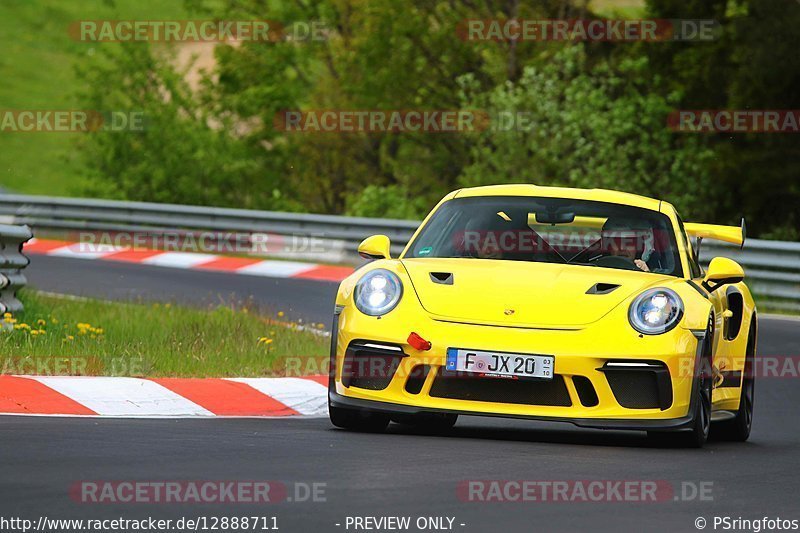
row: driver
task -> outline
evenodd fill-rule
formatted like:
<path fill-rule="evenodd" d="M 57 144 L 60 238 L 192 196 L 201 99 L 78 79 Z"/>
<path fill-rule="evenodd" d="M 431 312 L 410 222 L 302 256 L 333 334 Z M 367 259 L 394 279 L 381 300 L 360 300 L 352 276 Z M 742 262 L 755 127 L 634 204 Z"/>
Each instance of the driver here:
<path fill-rule="evenodd" d="M 502 259 L 504 255 L 500 245 L 502 232 L 508 230 L 506 221 L 496 213 L 492 212 L 487 213 L 483 212 L 472 217 L 466 224 L 464 234 L 464 251 L 468 256 L 475 257 L 482 259 Z"/>
<path fill-rule="evenodd" d="M 650 268 L 643 257 L 646 251 L 646 236 L 643 230 L 635 229 L 639 224 L 632 220 L 610 217 L 604 224 L 601 232 L 602 244 L 602 250 L 605 255 L 617 256 L 627 258 L 641 271 L 649 272 Z"/>

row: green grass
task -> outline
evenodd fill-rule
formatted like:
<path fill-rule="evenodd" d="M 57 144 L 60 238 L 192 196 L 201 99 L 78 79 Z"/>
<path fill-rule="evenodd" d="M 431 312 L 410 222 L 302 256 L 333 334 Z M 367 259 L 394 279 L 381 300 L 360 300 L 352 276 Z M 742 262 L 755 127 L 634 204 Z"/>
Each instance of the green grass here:
<path fill-rule="evenodd" d="M 115 47 L 118 43 L 90 43 L 74 41 L 67 32 L 71 22 L 87 19 L 134 19 L 165 20 L 187 18 L 182 0 L 117 0 L 115 8 L 102 0 L 3 0 L 0 5 L 0 110 L 66 110 L 80 108 L 79 94 L 86 86 L 76 73 L 76 65 L 89 60 L 97 54 L 100 47 Z M 31 132 L 0 132 L 0 187 L 19 193 L 62 195 L 80 195 L 83 181 L 82 162 L 74 148 L 81 133 Z"/>
<path fill-rule="evenodd" d="M 315 327 L 304 329 L 295 324 L 285 324 L 280 317 L 265 316 L 245 304 L 198 309 L 166 304 L 121 303 L 51 296 L 27 290 L 20 295 L 26 310 L 12 319 L 2 318 L 4 327 L 0 334 L 0 373 L 78 375 L 118 375 L 160 377 L 248 377 L 286 375 L 286 369 L 300 369 L 295 374 L 322 374 L 330 340 Z"/>

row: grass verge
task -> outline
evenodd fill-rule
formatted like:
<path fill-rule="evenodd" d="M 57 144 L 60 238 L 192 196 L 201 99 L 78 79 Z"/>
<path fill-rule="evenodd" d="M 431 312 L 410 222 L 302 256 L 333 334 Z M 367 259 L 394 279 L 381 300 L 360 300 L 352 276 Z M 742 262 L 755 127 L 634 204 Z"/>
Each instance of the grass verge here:
<path fill-rule="evenodd" d="M 8 110 L 63 110 L 82 109 L 80 93 L 86 89 L 86 82 L 77 74 L 76 65 L 91 61 L 101 47 L 113 48 L 120 44 L 111 42 L 90 43 L 74 40 L 69 33 L 70 24 L 82 20 L 178 20 L 187 18 L 188 14 L 183 1 L 143 0 L 121 0 L 114 2 L 91 0 L 80 2 L 57 0 L 3 0 L 0 4 L 0 68 L 0 108 Z M 14 192 L 55 195 L 80 195 L 84 186 L 84 163 L 76 152 L 76 142 L 83 133 L 41 132 L 0 132 L 0 185 Z"/>
<path fill-rule="evenodd" d="M 0 320 L 0 373 L 15 374 L 88 375 L 166 377 L 250 377 L 286 375 L 317 374 L 325 372 L 329 340 L 318 325 L 307 326 L 283 322 L 281 318 L 262 315 L 254 308 L 245 304 L 198 309 L 168 304 L 141 304 L 58 297 L 27 290 L 20 295 L 26 310 L 13 318 L 7 315 Z"/>

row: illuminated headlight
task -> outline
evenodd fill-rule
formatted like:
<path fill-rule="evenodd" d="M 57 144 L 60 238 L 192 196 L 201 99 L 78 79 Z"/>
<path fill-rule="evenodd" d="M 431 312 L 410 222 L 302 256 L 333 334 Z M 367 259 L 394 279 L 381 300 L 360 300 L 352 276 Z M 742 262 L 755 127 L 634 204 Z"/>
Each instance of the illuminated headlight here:
<path fill-rule="evenodd" d="M 641 333 L 651 335 L 665 333 L 677 325 L 683 314 L 683 304 L 678 294 L 667 288 L 655 288 L 644 292 L 632 302 L 629 312 L 629 320 L 633 328 Z"/>
<path fill-rule="evenodd" d="M 365 274 L 357 283 L 354 293 L 355 305 L 362 313 L 371 316 L 381 316 L 392 310 L 397 304 L 402 296 L 403 288 L 400 279 L 393 273 L 384 269 L 376 269 Z"/>

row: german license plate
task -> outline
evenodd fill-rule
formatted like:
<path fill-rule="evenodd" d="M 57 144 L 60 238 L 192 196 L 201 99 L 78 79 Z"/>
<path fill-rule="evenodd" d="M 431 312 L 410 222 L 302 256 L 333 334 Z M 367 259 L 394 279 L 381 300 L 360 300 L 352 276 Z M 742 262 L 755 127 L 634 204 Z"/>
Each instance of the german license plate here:
<path fill-rule="evenodd" d="M 446 363 L 446 371 L 473 373 L 496 377 L 516 377 L 553 379 L 554 357 L 545 355 L 536 355 L 449 348 L 447 352 Z"/>

